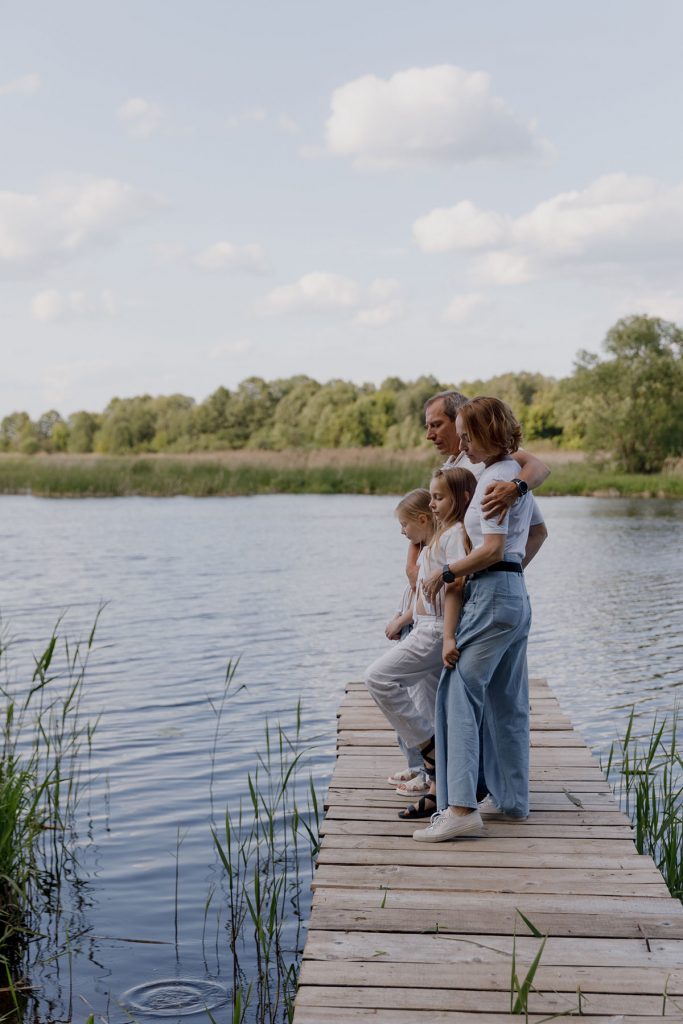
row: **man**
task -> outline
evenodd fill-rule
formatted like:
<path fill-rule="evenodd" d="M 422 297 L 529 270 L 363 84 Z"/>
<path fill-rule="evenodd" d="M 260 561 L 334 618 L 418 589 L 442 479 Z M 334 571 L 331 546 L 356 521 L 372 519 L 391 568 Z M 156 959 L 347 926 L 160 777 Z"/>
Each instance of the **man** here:
<path fill-rule="evenodd" d="M 469 399 L 457 391 L 444 391 L 430 397 L 424 407 L 427 439 L 431 441 L 445 459 L 444 467 L 460 467 L 469 469 L 477 479 L 484 468 L 483 464 L 471 464 L 465 453 L 460 451 L 460 439 L 455 427 L 457 412 Z M 517 451 L 514 456 L 521 466 L 520 476 L 514 481 L 499 481 L 488 487 L 482 506 L 487 518 L 497 517 L 501 520 L 520 495 L 541 485 L 551 471 L 538 458 L 525 451 Z M 547 529 L 537 504 L 534 511 L 528 537 L 524 562 L 525 567 L 536 554 L 547 537 Z M 420 550 L 414 545 L 410 545 L 406 568 L 409 581 L 414 588 L 417 577 L 417 557 Z"/>

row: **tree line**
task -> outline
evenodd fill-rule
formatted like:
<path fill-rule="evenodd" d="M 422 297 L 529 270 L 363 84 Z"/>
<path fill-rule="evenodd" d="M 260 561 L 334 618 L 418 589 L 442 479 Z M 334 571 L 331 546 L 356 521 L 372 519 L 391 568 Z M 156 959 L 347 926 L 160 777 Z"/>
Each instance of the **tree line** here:
<path fill-rule="evenodd" d="M 21 453 L 54 452 L 121 454 L 147 452 L 185 452 L 247 448 L 279 449 L 382 446 L 391 449 L 412 448 L 424 442 L 424 402 L 434 393 L 454 387 L 469 396 L 489 393 L 510 403 L 521 423 L 526 442 L 548 438 L 560 446 L 607 453 L 618 467 L 628 472 L 657 472 L 669 458 L 679 458 L 683 451 L 683 331 L 677 325 L 654 317 L 632 316 L 618 321 L 606 334 L 603 357 L 587 352 L 579 352 L 572 375 L 560 380 L 532 372 L 506 373 L 489 379 L 450 383 L 426 375 L 408 383 L 390 376 L 378 386 L 335 380 L 322 384 L 304 375 L 270 381 L 250 376 L 232 391 L 221 386 L 201 403 L 183 394 L 113 398 L 102 413 L 79 411 L 65 419 L 53 409 L 33 421 L 26 412 L 14 412 L 0 421 L 0 451 Z"/>

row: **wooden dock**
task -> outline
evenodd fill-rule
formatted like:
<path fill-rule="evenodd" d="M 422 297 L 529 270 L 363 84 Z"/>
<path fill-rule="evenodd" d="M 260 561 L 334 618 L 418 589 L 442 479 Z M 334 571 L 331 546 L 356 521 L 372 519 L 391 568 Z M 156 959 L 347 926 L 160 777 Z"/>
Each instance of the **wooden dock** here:
<path fill-rule="evenodd" d="M 513 941 L 517 975 L 522 982 L 543 940 L 531 933 L 518 910 L 547 938 L 528 1001 L 529 1020 L 569 1020 L 580 1013 L 582 1022 L 640 1024 L 662 1016 L 683 1023 L 683 905 L 671 897 L 651 858 L 636 853 L 629 821 L 618 807 L 597 764 L 545 681 L 531 680 L 531 815 L 525 823 L 489 822 L 485 838 L 419 845 L 411 837 L 414 829 L 429 822 L 401 822 L 396 814 L 408 801 L 394 793 L 385 776 L 404 765 L 391 729 L 361 684 L 350 684 L 339 712 L 338 759 L 327 796 L 322 845 L 313 883 L 314 897 L 295 1008 L 294 1024 L 496 1024 L 510 1018 Z"/>

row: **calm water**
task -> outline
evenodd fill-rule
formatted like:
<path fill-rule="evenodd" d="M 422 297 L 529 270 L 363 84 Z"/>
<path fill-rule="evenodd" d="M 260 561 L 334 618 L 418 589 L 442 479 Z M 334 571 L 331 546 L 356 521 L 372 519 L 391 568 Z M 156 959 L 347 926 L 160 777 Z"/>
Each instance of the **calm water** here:
<path fill-rule="evenodd" d="M 202 943 L 204 905 L 211 885 L 220 880 L 209 829 L 212 811 L 209 791 L 215 718 L 208 698 L 220 696 L 227 659 L 240 656 L 239 679 L 247 687 L 230 703 L 219 739 L 215 767 L 213 812 L 219 819 L 227 800 L 236 804 L 262 743 L 265 716 L 293 728 L 297 699 L 302 698 L 304 734 L 317 740 L 310 764 L 322 792 L 333 761 L 335 714 L 346 681 L 354 679 L 385 644 L 383 627 L 400 597 L 405 544 L 392 517 L 394 498 L 347 496 L 272 496 L 224 499 L 125 499 L 48 501 L 26 497 L 0 497 L 0 536 L 3 570 L 0 580 L 0 612 L 13 639 L 13 680 L 19 689 L 31 672 L 31 655 L 48 637 L 57 616 L 67 609 L 65 628 L 71 638 L 88 633 L 99 603 L 106 600 L 87 686 L 87 712 L 101 715 L 94 743 L 91 787 L 81 811 L 81 859 L 86 875 L 74 921 L 71 956 L 41 972 L 41 1020 L 68 1017 L 69 992 L 73 994 L 73 1020 L 84 1020 L 91 1008 L 111 1023 L 132 1019 L 119 1002 L 124 991 L 165 978 L 228 979 L 230 966 L 223 932 L 211 920 L 210 941 Z M 605 752 L 635 703 L 644 728 L 658 711 L 670 711 L 680 690 L 683 640 L 683 502 L 556 498 L 541 500 L 551 537 L 527 574 L 535 614 L 529 651 L 531 672 L 549 678 L 570 715 L 596 752 Z M 179 851 L 178 947 L 174 942 L 176 849 L 179 831 L 183 838 Z"/>

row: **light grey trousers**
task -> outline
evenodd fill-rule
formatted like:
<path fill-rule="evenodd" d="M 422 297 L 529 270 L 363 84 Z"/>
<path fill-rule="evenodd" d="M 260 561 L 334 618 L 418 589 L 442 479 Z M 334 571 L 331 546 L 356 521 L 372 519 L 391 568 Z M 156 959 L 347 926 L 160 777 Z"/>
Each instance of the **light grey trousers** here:
<path fill-rule="evenodd" d="M 388 720 L 408 747 L 414 747 L 425 743 L 433 736 L 436 692 L 442 667 L 443 619 L 431 616 L 418 616 L 411 634 L 373 662 L 366 671 L 364 679 L 369 692 Z"/>

